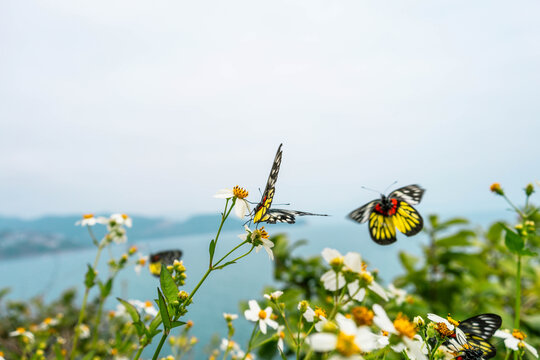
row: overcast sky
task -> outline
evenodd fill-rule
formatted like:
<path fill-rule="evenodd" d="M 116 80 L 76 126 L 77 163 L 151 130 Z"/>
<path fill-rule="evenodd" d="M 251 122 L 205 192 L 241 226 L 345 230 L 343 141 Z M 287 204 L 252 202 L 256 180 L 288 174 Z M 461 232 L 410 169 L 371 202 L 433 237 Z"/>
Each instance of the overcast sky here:
<path fill-rule="evenodd" d="M 276 149 L 282 141 L 284 153 L 275 202 L 290 202 L 292 209 L 330 213 L 340 217 L 377 195 L 361 189 L 362 185 L 382 190 L 397 179 L 398 186 L 417 182 L 427 189 L 421 211 L 453 212 L 498 209 L 505 205 L 489 193 L 488 186 L 496 180 L 516 196 L 526 183 L 539 178 L 540 90 L 540 3 L 536 1 L 290 1 L 48 1 L 9 0 L 0 2 L 0 214 L 30 217 L 51 214 L 122 211 L 133 214 L 180 216 L 221 210 L 222 202 L 211 197 L 217 190 L 238 184 L 249 188 L 251 201 L 259 201 L 258 187 L 264 188 Z"/>

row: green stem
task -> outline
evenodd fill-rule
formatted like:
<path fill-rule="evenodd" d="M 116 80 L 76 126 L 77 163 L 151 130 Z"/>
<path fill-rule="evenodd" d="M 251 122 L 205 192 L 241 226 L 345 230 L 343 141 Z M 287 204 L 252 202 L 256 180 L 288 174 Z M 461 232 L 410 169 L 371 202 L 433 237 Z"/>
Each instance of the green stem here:
<path fill-rule="evenodd" d="M 169 333 L 169 331 L 168 330 L 164 330 L 161 338 L 157 348 L 152 358 L 152 360 L 156 360 L 157 359 L 165 341 Z"/>
<path fill-rule="evenodd" d="M 94 349 L 98 339 L 98 331 L 101 319 L 105 298 L 101 297 L 100 296 L 100 301 L 99 305 L 95 322 L 93 338 L 92 339 L 92 349 L 93 347 Z"/>
<path fill-rule="evenodd" d="M 517 258 L 516 284 L 516 296 L 515 311 L 514 328 L 519 330 L 520 326 L 520 318 L 521 296 L 521 255 L 518 255 Z"/>
<path fill-rule="evenodd" d="M 85 291 L 77 324 L 75 329 L 75 333 L 74 337 L 70 356 L 70 360 L 72 360 L 75 358 L 80 332 L 80 326 L 84 319 L 85 313 L 90 287 L 86 286 Z M 105 245 L 105 241 L 103 240 L 99 244 L 93 266 L 94 272 L 98 264 L 101 252 Z M 87 227 L 90 235 L 95 244 L 97 241 L 89 225 Z M 94 330 L 97 332 L 97 329 Z"/>
<path fill-rule="evenodd" d="M 224 210 L 222 214 L 222 219 L 215 238 L 215 243 L 214 250 L 217 246 L 217 242 L 219 238 L 222 228 L 224 224 L 235 204 L 236 200 L 235 196 L 232 201 L 231 207 L 230 207 L 228 211 L 227 212 L 227 207 L 229 200 L 230 199 L 226 199 L 225 209 Z M 212 266 L 213 259 L 213 255 L 210 256 L 209 268 L 213 267 Z"/>
<path fill-rule="evenodd" d="M 212 268 L 214 268 L 217 266 L 226 258 L 232 253 L 245 244 L 249 242 L 246 239 L 245 241 L 241 243 L 235 247 L 224 256 L 218 261 L 214 264 Z M 253 249 L 253 246 L 252 249 L 247 253 L 233 260 L 234 261 L 235 261 L 245 256 L 250 253 Z"/>
<path fill-rule="evenodd" d="M 258 327 L 258 322 L 255 322 L 255 324 L 249 340 L 248 342 L 248 346 L 245 354 L 243 358 L 243 360 L 245 360 L 247 356 L 250 352 L 252 348 L 252 343 L 255 337 L 256 332 Z"/>
<path fill-rule="evenodd" d="M 526 215 L 516 206 L 515 206 L 509 198 L 504 194 L 503 196 L 505 199 L 516 212 L 520 215 L 522 219 L 525 219 Z"/>
<path fill-rule="evenodd" d="M 145 347 L 146 346 L 140 345 L 137 352 L 134 357 L 133 359 L 136 360 L 138 360 L 141 354 Z"/>

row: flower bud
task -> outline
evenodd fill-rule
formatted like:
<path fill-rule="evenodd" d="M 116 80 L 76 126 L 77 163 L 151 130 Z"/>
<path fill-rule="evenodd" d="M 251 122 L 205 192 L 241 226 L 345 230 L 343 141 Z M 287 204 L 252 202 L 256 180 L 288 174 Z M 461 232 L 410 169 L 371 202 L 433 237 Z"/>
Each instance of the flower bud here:
<path fill-rule="evenodd" d="M 178 296 L 177 294 L 178 300 L 183 301 L 185 301 L 189 296 L 189 295 L 186 291 L 182 290 L 183 291 L 179 291 Z"/>
<path fill-rule="evenodd" d="M 490 187 L 490 191 L 497 194 L 498 195 L 504 195 L 504 193 L 499 183 L 493 183 Z"/>
<path fill-rule="evenodd" d="M 306 312 L 309 306 L 309 303 L 305 300 L 301 300 L 298 305 L 298 309 L 302 314 Z"/>
<path fill-rule="evenodd" d="M 420 316 L 416 316 L 415 318 L 414 316 L 413 322 L 417 327 L 421 327 L 425 325 L 425 320 Z"/>
<path fill-rule="evenodd" d="M 532 195 L 533 192 L 534 194 L 534 187 L 532 183 L 528 183 L 530 184 L 527 184 L 525 188 L 524 189 L 524 190 L 526 194 L 526 196 L 528 196 Z"/>
<path fill-rule="evenodd" d="M 137 246 L 134 245 L 130 247 L 128 252 L 130 256 L 136 253 L 138 250 Z"/>

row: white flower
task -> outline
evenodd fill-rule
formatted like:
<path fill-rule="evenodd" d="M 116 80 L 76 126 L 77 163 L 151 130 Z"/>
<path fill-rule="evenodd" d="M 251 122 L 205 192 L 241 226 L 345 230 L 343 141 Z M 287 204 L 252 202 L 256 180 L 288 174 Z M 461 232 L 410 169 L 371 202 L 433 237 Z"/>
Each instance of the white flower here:
<path fill-rule="evenodd" d="M 467 342 L 466 336 L 461 329 L 457 327 L 458 322 L 452 319 L 446 319 L 432 313 L 427 314 L 428 319 L 437 324 L 436 329 L 440 334 L 446 337 L 454 333 L 455 332 L 457 344 L 463 344 Z"/>
<path fill-rule="evenodd" d="M 105 224 L 107 221 L 107 219 L 103 217 L 96 217 L 92 214 L 87 214 L 83 215 L 82 220 L 77 221 L 75 224 L 77 226 L 93 226 L 99 223 L 100 224 Z"/>
<path fill-rule="evenodd" d="M 151 301 L 145 301 L 145 302 L 135 299 L 133 300 L 129 300 L 128 302 L 134 306 L 139 312 L 142 316 L 149 315 L 147 316 L 153 317 L 157 316 L 158 312 L 158 310 L 156 309 Z"/>
<path fill-rule="evenodd" d="M 320 280 L 322 281 L 325 288 L 330 291 L 336 291 L 342 288 L 345 284 L 345 279 L 343 275 L 339 270 L 343 264 L 344 259 L 340 252 L 334 249 L 326 248 L 322 250 L 322 257 L 332 268 L 321 276 Z"/>
<path fill-rule="evenodd" d="M 223 313 L 223 316 L 226 321 L 232 321 L 237 319 L 238 317 L 238 315 L 236 314 Z"/>
<path fill-rule="evenodd" d="M 321 331 L 327 321 L 325 311 L 317 307 L 314 311 L 309 305 L 306 310 L 303 314 L 303 316 L 307 322 L 316 322 L 315 327 L 316 331 Z M 302 303 L 299 303 L 298 307 L 299 311 Z"/>
<path fill-rule="evenodd" d="M 55 318 L 52 318 L 48 317 L 44 319 L 42 323 L 38 325 L 38 329 L 42 331 L 45 330 L 46 330 L 52 326 L 54 326 L 58 324 L 59 320 Z"/>
<path fill-rule="evenodd" d="M 120 225 L 128 227 L 132 227 L 132 219 L 128 216 L 129 215 L 116 213 L 117 214 L 112 214 L 109 219 L 109 224 L 111 227 L 116 225 Z"/>
<path fill-rule="evenodd" d="M 140 273 L 143 267 L 145 267 L 149 259 L 148 255 L 145 255 L 139 254 L 139 259 L 136 261 L 134 269 L 138 276 Z"/>
<path fill-rule="evenodd" d="M 11 337 L 16 337 L 21 336 L 27 339 L 31 342 L 35 342 L 34 341 L 35 338 L 33 333 L 29 331 L 26 331 L 24 328 L 20 327 L 14 331 L 10 332 L 9 335 Z"/>
<path fill-rule="evenodd" d="M 534 357 L 539 358 L 538 353 L 536 349 L 529 344 L 523 341 L 526 336 L 522 332 L 518 330 L 514 330 L 511 334 L 509 330 L 497 330 L 493 336 L 498 337 L 504 339 L 505 347 L 514 351 L 518 351 L 520 347 L 521 348 L 525 347 Z"/>
<path fill-rule="evenodd" d="M 344 257 L 343 261 L 345 266 L 345 271 L 349 271 L 356 274 L 363 282 L 368 284 L 368 288 L 387 301 L 388 297 L 386 291 L 375 281 L 373 276 L 371 272 L 367 271 L 367 265 L 363 262 L 360 254 L 355 252 L 348 252 Z M 352 295 L 350 291 L 351 297 Z"/>
<path fill-rule="evenodd" d="M 218 191 L 214 196 L 216 198 L 223 198 L 227 199 L 235 197 L 236 201 L 234 207 L 234 209 L 236 216 L 242 219 L 246 214 L 250 212 L 249 203 L 244 199 L 248 196 L 248 192 L 244 189 L 239 187 L 240 186 L 236 186 L 232 189 L 223 189 Z"/>
<path fill-rule="evenodd" d="M 373 321 L 379 328 L 385 332 L 396 335 L 400 338 L 400 342 L 391 347 L 396 353 L 400 353 L 406 349 L 410 357 L 417 360 L 427 360 L 427 358 L 424 354 L 420 343 L 414 340 L 416 333 L 414 324 L 409 321 L 406 317 L 399 314 L 393 323 L 388 317 L 384 309 L 379 304 L 373 305 L 373 310 L 375 314 Z"/>
<path fill-rule="evenodd" d="M 81 339 L 85 339 L 90 337 L 90 328 L 85 324 L 81 324 L 79 327 L 80 337 Z"/>
<path fill-rule="evenodd" d="M 241 351 L 240 347 L 235 341 L 223 338 L 221 341 L 220 348 L 222 351 L 226 351 L 229 352 L 234 355 Z"/>
<path fill-rule="evenodd" d="M 353 320 L 347 318 L 341 314 L 336 314 L 336 322 L 339 329 L 339 333 L 317 333 L 309 336 L 306 341 L 314 351 L 321 352 L 338 351 L 339 355 L 334 355 L 331 359 L 362 359 L 359 353 L 368 352 L 381 348 L 377 335 L 373 334 L 367 327 L 357 327 Z"/>
<path fill-rule="evenodd" d="M 248 304 L 249 304 L 249 310 L 245 310 L 244 314 L 247 320 L 259 323 L 259 327 L 262 333 L 266 335 L 267 327 L 268 326 L 274 329 L 277 329 L 278 323 L 271 319 L 272 311 L 272 307 L 268 307 L 265 309 L 263 311 L 255 300 L 250 300 Z"/>
<path fill-rule="evenodd" d="M 118 244 L 124 243 L 128 240 L 127 239 L 126 231 L 124 227 L 120 225 L 116 225 L 118 226 L 108 226 L 108 231 L 109 231 L 106 237 L 109 242 L 113 241 Z"/>
<path fill-rule="evenodd" d="M 283 353 L 284 349 L 284 341 L 285 335 L 284 331 L 285 327 L 283 325 L 279 325 L 277 329 L 278 339 L 277 346 L 280 352 Z"/>
<path fill-rule="evenodd" d="M 264 227 L 252 231 L 245 225 L 246 234 L 242 234 L 237 236 L 244 241 L 248 240 L 248 236 L 250 241 L 256 248 L 257 254 L 262 247 L 267 253 L 272 261 L 274 260 L 274 257 L 272 249 L 274 247 L 274 243 L 269 240 L 269 235 L 264 229 Z"/>
<path fill-rule="evenodd" d="M 264 294 L 264 297 L 268 300 L 273 301 L 277 301 L 277 300 L 283 293 L 283 292 L 278 290 L 278 291 L 273 292 L 270 294 Z"/>
<path fill-rule="evenodd" d="M 407 293 L 404 289 L 400 289 L 395 287 L 393 283 L 388 286 L 388 291 L 387 293 L 390 298 L 395 298 L 398 305 L 401 305 L 405 300 L 406 299 Z"/>

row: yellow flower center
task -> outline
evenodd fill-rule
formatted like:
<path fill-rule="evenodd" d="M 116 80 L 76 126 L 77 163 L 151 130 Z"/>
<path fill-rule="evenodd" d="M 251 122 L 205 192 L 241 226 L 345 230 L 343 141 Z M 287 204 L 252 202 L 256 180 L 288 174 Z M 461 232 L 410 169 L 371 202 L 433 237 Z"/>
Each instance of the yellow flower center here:
<path fill-rule="evenodd" d="M 324 317 L 325 319 L 327 315 L 325 311 L 319 307 L 316 307 L 315 311 L 314 309 L 314 314 L 319 320 Z"/>
<path fill-rule="evenodd" d="M 389 337 L 387 336 L 389 335 L 388 331 L 382 330 L 381 332 L 383 336 Z"/>
<path fill-rule="evenodd" d="M 48 317 L 46 318 L 45 318 L 43 322 L 48 325 L 51 324 L 52 320 L 52 318 Z"/>
<path fill-rule="evenodd" d="M 83 219 L 90 219 L 94 217 L 94 214 L 84 214 L 83 217 Z"/>
<path fill-rule="evenodd" d="M 355 354 L 359 354 L 361 351 L 357 344 L 355 342 L 355 335 L 348 335 L 342 332 L 340 332 L 337 339 L 336 350 L 342 355 L 346 357 L 351 356 Z"/>
<path fill-rule="evenodd" d="M 186 328 L 188 329 L 192 327 L 193 327 L 194 323 L 192 320 L 189 320 L 186 324 Z"/>
<path fill-rule="evenodd" d="M 524 333 L 517 329 L 514 329 L 512 332 L 512 336 L 517 339 L 521 340 L 521 341 L 525 339 L 526 337 L 526 335 Z"/>
<path fill-rule="evenodd" d="M 142 266 L 144 266 L 146 264 L 147 260 L 146 258 L 141 258 L 138 260 L 138 264 Z"/>
<path fill-rule="evenodd" d="M 118 354 L 118 350 L 116 348 L 112 348 L 114 349 L 111 349 L 111 355 L 115 356 L 116 355 Z"/>
<path fill-rule="evenodd" d="M 459 325 L 459 321 L 453 319 L 450 315 L 451 314 L 448 314 L 447 319 L 450 323 L 456 327 Z"/>
<path fill-rule="evenodd" d="M 362 325 L 371 326 L 373 323 L 374 314 L 371 310 L 364 306 L 356 306 L 358 307 L 354 307 L 351 311 L 353 318 L 357 326 L 364 326 Z"/>
<path fill-rule="evenodd" d="M 233 195 L 238 198 L 241 199 L 243 199 L 247 197 L 249 193 L 248 192 L 248 191 L 236 185 L 233 189 Z"/>
<path fill-rule="evenodd" d="M 331 258 L 330 265 L 333 267 L 337 267 L 342 265 L 344 261 L 343 257 L 336 257 L 332 259 Z"/>
<path fill-rule="evenodd" d="M 399 313 L 393 323 L 396 330 L 397 331 L 401 334 L 412 339 L 416 333 L 416 326 L 411 322 L 409 320 L 407 316 L 401 313 Z"/>
<path fill-rule="evenodd" d="M 361 267 L 362 271 L 367 271 L 367 264 L 364 262 L 362 262 Z"/>
<path fill-rule="evenodd" d="M 269 237 L 268 233 L 267 232 L 264 228 L 264 226 L 262 227 L 261 228 L 257 230 L 261 238 L 266 239 L 270 238 Z"/>
<path fill-rule="evenodd" d="M 372 283 L 374 279 L 372 275 L 368 272 L 362 272 L 360 276 L 360 277 L 365 283 L 370 284 Z"/>
<path fill-rule="evenodd" d="M 264 320 L 267 316 L 266 312 L 264 310 L 260 310 L 259 314 L 258 314 L 260 319 L 263 319 Z"/>
<path fill-rule="evenodd" d="M 16 329 L 16 332 L 19 334 L 23 334 L 25 332 L 25 328 L 21 327 L 20 327 Z"/>
<path fill-rule="evenodd" d="M 121 214 L 122 218 L 125 220 L 126 220 L 130 217 L 126 214 Z"/>
<path fill-rule="evenodd" d="M 454 334 L 454 332 L 453 330 L 449 330 L 446 324 L 441 322 L 436 324 L 435 329 L 444 337 L 448 337 Z"/>
<path fill-rule="evenodd" d="M 282 339 L 286 338 L 285 337 L 285 333 L 282 331 L 279 332 L 279 337 Z"/>

